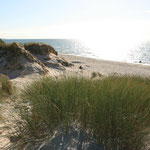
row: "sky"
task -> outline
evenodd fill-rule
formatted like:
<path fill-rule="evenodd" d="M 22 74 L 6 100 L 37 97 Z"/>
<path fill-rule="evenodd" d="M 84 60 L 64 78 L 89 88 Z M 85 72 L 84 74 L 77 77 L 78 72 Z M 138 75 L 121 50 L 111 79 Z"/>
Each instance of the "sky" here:
<path fill-rule="evenodd" d="M 108 40 L 113 38 L 118 39 L 121 37 L 123 41 L 124 40 L 136 38 L 136 40 L 146 39 L 150 39 L 150 0 L 0 0 L 0 38 L 13 39 L 38 39 L 45 38 L 52 39 L 56 38 L 89 39 L 89 40 L 93 38 L 101 40 L 103 39 Z"/>

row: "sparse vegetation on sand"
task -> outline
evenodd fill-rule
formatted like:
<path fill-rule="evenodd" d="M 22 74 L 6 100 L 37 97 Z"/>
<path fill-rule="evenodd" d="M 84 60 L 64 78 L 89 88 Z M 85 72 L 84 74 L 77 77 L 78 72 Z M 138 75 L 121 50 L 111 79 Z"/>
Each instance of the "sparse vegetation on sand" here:
<path fill-rule="evenodd" d="M 26 63 L 28 62 L 33 63 L 33 62 L 37 64 L 39 69 L 37 69 L 38 71 L 41 70 L 41 73 L 46 74 L 48 72 L 49 72 L 46 67 L 38 58 L 33 55 L 27 50 L 26 50 L 22 44 L 14 43 L 8 44 L 1 40 L 0 45 L 0 58 L 3 63 L 0 67 L 1 67 L 0 70 L 1 68 L 0 72 L 4 74 L 10 75 L 14 70 L 23 70 L 25 65 L 24 64 L 25 62 L 24 61 L 26 61 Z M 24 60 L 23 62 L 22 60 Z"/>
<path fill-rule="evenodd" d="M 20 98 L 22 99 L 21 104 L 18 105 L 19 113 L 18 113 L 22 120 L 19 124 L 16 133 L 20 140 L 16 143 L 20 145 L 28 145 L 36 143 L 37 139 L 41 139 L 54 134 L 54 131 L 62 127 L 66 128 L 66 129 L 74 123 L 78 124 L 87 131 L 91 133 L 97 140 L 98 144 L 104 147 L 105 150 L 139 150 L 144 149 L 145 143 L 147 139 L 150 127 L 150 118 L 149 120 L 150 112 L 150 79 L 131 76 L 110 76 L 97 80 L 93 80 L 85 78 L 69 77 L 61 79 L 57 79 L 46 77 L 34 82 L 23 90 Z"/>
<path fill-rule="evenodd" d="M 17 50 L 17 45 L 14 43 L 6 43 L 2 40 L 0 38 L 0 50 L 5 50 L 5 54 L 7 52 L 16 52 L 14 54 L 16 55 L 18 51 Z M 2 55 L 4 52 L 1 54 Z M 19 54 L 19 53 L 18 52 L 18 54 Z"/>
<path fill-rule="evenodd" d="M 26 50 L 27 50 L 33 54 L 45 55 L 48 54 L 52 53 L 56 55 L 58 55 L 57 51 L 51 46 L 43 43 L 27 43 L 23 44 L 19 43 L 20 44 L 13 42 L 15 43 L 5 43 L 1 38 L 0 41 L 0 50 L 6 50 L 12 52 L 16 52 L 14 53 L 16 57 L 17 52 L 19 55 L 20 51 L 17 49 L 19 49 L 18 46 L 19 45 L 25 49 Z"/>
<path fill-rule="evenodd" d="M 49 45 L 47 45 L 43 43 L 25 43 L 24 45 L 25 49 L 29 51 L 34 54 L 44 55 L 52 53 L 56 55 L 58 55 L 57 51 L 51 46 Z"/>

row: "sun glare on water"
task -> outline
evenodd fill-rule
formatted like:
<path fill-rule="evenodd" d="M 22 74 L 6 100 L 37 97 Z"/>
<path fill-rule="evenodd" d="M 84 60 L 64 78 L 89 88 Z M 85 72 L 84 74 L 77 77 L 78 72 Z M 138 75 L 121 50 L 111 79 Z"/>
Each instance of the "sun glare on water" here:
<path fill-rule="evenodd" d="M 79 36 L 89 48 L 93 50 L 93 54 L 94 52 L 98 57 L 99 58 L 114 60 L 118 60 L 116 59 L 123 60 L 127 60 L 128 55 L 129 51 L 131 51 L 132 50 L 142 42 L 146 40 L 146 31 L 148 31 L 148 25 L 143 23 L 143 22 L 132 21 L 122 20 L 105 20 L 101 21 L 89 22 L 83 25 L 85 27 L 81 26 L 83 30 L 80 31 L 80 35 Z"/>

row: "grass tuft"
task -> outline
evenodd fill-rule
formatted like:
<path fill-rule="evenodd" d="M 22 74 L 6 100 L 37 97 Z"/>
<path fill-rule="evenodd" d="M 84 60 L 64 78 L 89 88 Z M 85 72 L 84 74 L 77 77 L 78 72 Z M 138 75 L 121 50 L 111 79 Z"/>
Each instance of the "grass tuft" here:
<path fill-rule="evenodd" d="M 22 123 L 18 126 L 19 130 L 17 130 L 20 137 L 29 144 L 27 137 L 30 138 L 40 139 L 53 134 L 53 132 L 61 127 L 65 127 L 66 129 L 74 123 L 76 122 L 82 128 L 89 132 L 97 139 L 98 143 L 104 147 L 104 150 L 140 150 L 145 148 L 145 143 L 147 139 L 149 133 L 150 125 L 150 118 L 149 120 L 150 112 L 150 79 L 132 76 L 110 76 L 97 80 L 93 80 L 84 78 L 70 77 L 62 79 L 54 79 L 49 77 L 45 77 L 39 80 L 34 82 L 26 87 L 23 91 L 21 95 L 22 102 L 19 107 L 19 114 L 22 119 Z"/>
<path fill-rule="evenodd" d="M 92 72 L 91 74 L 91 78 L 102 77 L 104 76 L 98 72 Z"/>
<path fill-rule="evenodd" d="M 0 103 L 1 103 L 9 96 L 13 93 L 13 89 L 12 84 L 8 77 L 2 74 L 0 74 Z M 1 122 L 4 118 L 2 115 L 1 108 L 0 110 L 0 120 Z"/>
<path fill-rule="evenodd" d="M 12 84 L 8 77 L 2 74 L 0 74 L 0 95 L 2 96 L 4 94 L 8 94 L 8 95 L 12 94 L 13 89 Z"/>

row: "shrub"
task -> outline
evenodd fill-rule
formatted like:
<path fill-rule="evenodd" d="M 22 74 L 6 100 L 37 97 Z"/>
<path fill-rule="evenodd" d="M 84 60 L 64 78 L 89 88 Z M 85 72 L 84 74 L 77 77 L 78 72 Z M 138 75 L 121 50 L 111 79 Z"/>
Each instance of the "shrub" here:
<path fill-rule="evenodd" d="M 33 137 L 37 139 L 40 138 L 45 137 L 49 134 L 53 135 L 52 134 L 54 130 L 56 130 L 62 126 L 67 128 L 74 122 L 80 124 L 80 127 L 85 129 L 89 132 L 97 139 L 99 144 L 103 146 L 105 150 L 139 150 L 145 147 L 146 140 L 149 133 L 150 121 L 149 117 L 150 115 L 150 80 L 145 78 L 138 77 L 122 76 L 111 76 L 101 79 L 97 80 L 93 80 L 82 78 L 77 78 L 75 77 L 56 80 L 48 77 L 45 77 L 39 80 L 34 82 L 30 85 L 25 88 L 21 95 L 23 102 L 30 105 L 20 105 L 18 108 L 20 109 L 19 114 L 22 119 L 22 123 L 19 127 L 19 136 L 23 136 L 23 134 L 26 134 L 23 138 L 29 145 L 29 141 L 25 137 L 27 138 L 27 133 L 29 138 Z"/>

